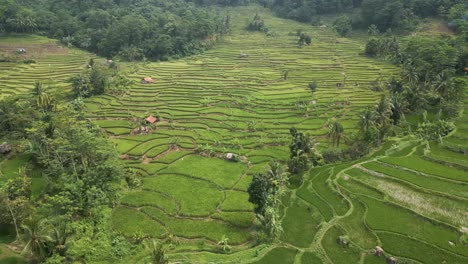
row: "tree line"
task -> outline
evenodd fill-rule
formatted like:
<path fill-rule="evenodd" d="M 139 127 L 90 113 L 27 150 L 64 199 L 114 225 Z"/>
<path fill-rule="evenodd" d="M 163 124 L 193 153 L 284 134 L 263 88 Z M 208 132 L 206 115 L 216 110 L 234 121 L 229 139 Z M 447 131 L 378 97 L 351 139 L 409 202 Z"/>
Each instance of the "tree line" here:
<path fill-rule="evenodd" d="M 97 253 L 118 258 L 133 248 L 124 237 L 113 232 L 108 226 L 111 208 L 117 203 L 117 192 L 131 175 L 124 167 L 115 148 L 99 127 L 83 117 L 83 101 L 79 98 L 67 103 L 63 103 L 58 92 L 37 81 L 31 94 L 11 97 L 0 100 L 0 137 L 15 143 L 14 151 L 19 159 L 27 159 L 27 163 L 16 172 L 18 176 L 9 180 L 0 186 L 0 225 L 13 228 L 17 241 L 24 245 L 23 253 L 34 262 L 60 263 L 77 261 L 84 262 L 90 255 L 93 249 Z"/>
<path fill-rule="evenodd" d="M 110 58 L 118 56 L 126 60 L 140 60 L 145 58 L 153 60 L 164 60 L 192 54 L 202 51 L 212 46 L 217 39 L 221 38 L 229 32 L 229 18 L 212 8 L 204 7 L 182 0 L 172 0 L 104 1 L 26 0 L 22 1 L 12 0 L 0 0 L 0 32 L 35 33 L 60 40 L 64 43 L 88 50 L 102 56 Z"/>
<path fill-rule="evenodd" d="M 320 23 L 320 15 L 341 13 L 343 12 L 350 13 L 350 17 L 353 27 L 358 28 L 366 28 L 371 25 L 376 25 L 379 30 L 383 32 L 391 28 L 395 30 L 413 28 L 417 22 L 419 18 L 434 17 L 440 17 L 445 18 L 454 25 L 462 21 L 457 21 L 466 15 L 466 1 L 460 0 L 449 0 L 445 1 L 435 0 L 409 0 L 405 1 L 401 0 L 331 0 L 327 1 L 321 0 L 259 0 L 258 2 L 263 5 L 272 9 L 278 16 L 308 23 Z M 466 24 L 466 17 L 463 19 Z"/>

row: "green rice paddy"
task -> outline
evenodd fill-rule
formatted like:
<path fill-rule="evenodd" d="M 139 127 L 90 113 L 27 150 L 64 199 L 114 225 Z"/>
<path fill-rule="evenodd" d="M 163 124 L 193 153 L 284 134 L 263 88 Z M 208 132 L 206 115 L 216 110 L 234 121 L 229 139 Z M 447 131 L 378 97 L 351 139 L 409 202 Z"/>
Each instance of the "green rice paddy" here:
<path fill-rule="evenodd" d="M 394 66 L 362 56 L 364 45 L 362 41 L 337 37 L 330 27 L 315 27 L 275 17 L 257 6 L 227 9 L 235 23 L 232 34 L 216 47 L 200 55 L 167 62 L 120 63 L 123 72 L 134 81 L 127 94 L 121 96 L 105 95 L 86 100 L 87 117 L 100 125 L 125 159 L 126 166 L 134 169 L 142 174 L 142 186 L 121 193 L 121 202 L 112 213 L 112 227 L 129 238 L 142 234 L 155 238 L 170 238 L 177 241 L 169 256 L 171 261 L 183 263 L 386 263 L 385 258 L 373 256 L 373 248 L 381 245 L 385 253 L 407 263 L 468 263 L 468 247 L 466 240 L 468 229 L 468 129 L 466 116 L 457 122 L 457 131 L 439 143 L 431 143 L 429 151 L 421 151 L 425 146 L 412 139 L 404 139 L 385 144 L 384 148 L 372 156 L 355 162 L 313 169 L 299 188 L 290 190 L 283 215 L 283 233 L 279 243 L 270 246 L 258 245 L 254 236 L 254 217 L 246 190 L 254 174 L 263 171 L 271 159 L 288 160 L 289 128 L 293 126 L 314 135 L 323 148 L 327 145 L 325 123 L 334 117 L 344 125 L 346 134 L 356 132 L 357 113 L 377 100 L 381 94 L 372 91 L 372 83 L 381 76 L 388 77 L 399 71 Z M 45 53 L 36 58 L 37 64 L 0 63 L 0 97 L 28 92 L 37 79 L 59 87 L 68 88 L 62 81 L 79 72 L 91 55 L 69 48 L 66 54 Z M 133 116 L 145 117 L 151 115 L 160 117 L 155 130 L 149 135 L 131 135 Z M 275 36 L 246 32 L 243 26 L 258 11 Z M 312 36 L 313 44 L 299 49 L 294 34 L 300 28 Z M 11 176 L 19 161 L 6 161 L 0 164 L 1 176 Z M 235 153 L 246 157 L 246 163 L 228 162 L 223 158 L 226 153 Z M 227 254 L 220 252 L 218 242 L 224 236 L 228 237 L 232 250 Z M 145 263 L 147 255 L 137 254 L 121 263 Z M 210 148 L 216 157 L 204 157 L 196 151 L 201 148 Z M 312 94 L 306 87 L 312 80 L 318 83 L 317 93 Z M 155 84 L 140 84 L 139 79 L 149 76 L 157 80 Z M 350 244 L 345 246 L 336 243 L 339 236 L 348 236 Z M 31 44 L 44 45 L 45 40 L 38 37 Z M 287 80 L 283 76 L 285 70 L 289 72 Z"/>

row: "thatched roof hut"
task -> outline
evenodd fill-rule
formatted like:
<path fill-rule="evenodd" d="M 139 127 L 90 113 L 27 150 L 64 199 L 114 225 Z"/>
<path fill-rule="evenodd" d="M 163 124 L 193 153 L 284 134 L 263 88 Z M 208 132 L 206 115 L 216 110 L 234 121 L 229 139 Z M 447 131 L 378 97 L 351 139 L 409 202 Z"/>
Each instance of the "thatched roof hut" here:
<path fill-rule="evenodd" d="M 156 81 L 152 78 L 148 77 L 144 77 L 141 81 L 141 83 L 146 84 L 156 83 L 154 82 Z"/>
<path fill-rule="evenodd" d="M 145 120 L 147 122 L 151 124 L 155 124 L 158 120 L 156 117 L 152 116 L 148 116 Z"/>

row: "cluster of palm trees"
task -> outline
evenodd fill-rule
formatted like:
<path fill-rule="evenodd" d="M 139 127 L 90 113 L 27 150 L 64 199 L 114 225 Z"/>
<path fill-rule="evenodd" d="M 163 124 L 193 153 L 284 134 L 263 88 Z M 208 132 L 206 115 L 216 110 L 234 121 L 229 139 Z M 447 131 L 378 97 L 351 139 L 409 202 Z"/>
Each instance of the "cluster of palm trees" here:
<path fill-rule="evenodd" d="M 280 211 L 281 198 L 285 192 L 285 187 L 288 181 L 288 177 L 285 170 L 285 166 L 277 161 L 271 161 L 265 173 L 262 173 L 255 175 L 248 189 L 249 197 L 249 201 L 255 205 L 255 211 L 257 219 L 261 227 L 260 239 L 270 242 L 277 240 L 282 232 L 283 231 L 281 223 Z"/>
<path fill-rule="evenodd" d="M 315 166 L 323 164 L 323 158 L 316 148 L 318 144 L 314 140 L 314 139 L 307 134 L 298 131 L 294 127 L 290 129 L 290 133 L 292 137 L 292 141 L 289 147 L 290 149 L 290 158 L 288 161 L 288 168 L 290 173 L 294 175 L 299 175 L 302 182 L 302 174 L 308 170 L 311 166 Z"/>
<path fill-rule="evenodd" d="M 8 31 L 22 33 L 31 33 L 37 30 L 38 26 L 38 25 L 35 18 L 33 17 L 31 12 L 30 12 L 22 11 L 24 12 L 20 12 L 13 17 L 6 19 L 5 24 L 5 26 Z"/>
<path fill-rule="evenodd" d="M 329 130 L 327 136 L 330 140 L 331 145 L 337 147 L 339 147 L 341 140 L 344 136 L 344 128 L 342 124 L 337 121 L 332 121 L 328 126 Z"/>
<path fill-rule="evenodd" d="M 367 107 L 359 116 L 359 120 L 358 125 L 362 136 L 365 141 L 372 142 L 378 144 L 382 143 L 385 137 L 391 129 L 392 125 L 392 114 L 394 110 L 394 105 L 387 95 L 383 95 L 377 104 L 374 109 Z"/>
<path fill-rule="evenodd" d="M 36 106 L 40 109 L 41 109 L 45 112 L 52 111 L 56 106 L 54 99 L 44 88 L 42 82 L 40 82 L 36 81 L 34 85 L 33 93 L 36 98 Z"/>
<path fill-rule="evenodd" d="M 368 32 L 371 36 L 368 41 L 365 48 L 365 53 L 369 56 L 375 56 L 382 57 L 388 60 L 392 61 L 396 63 L 400 63 L 402 59 L 402 54 L 399 41 L 395 36 L 391 36 L 387 34 L 382 37 L 378 37 L 379 34 L 378 29 L 375 28 L 375 25 L 370 25 Z"/>

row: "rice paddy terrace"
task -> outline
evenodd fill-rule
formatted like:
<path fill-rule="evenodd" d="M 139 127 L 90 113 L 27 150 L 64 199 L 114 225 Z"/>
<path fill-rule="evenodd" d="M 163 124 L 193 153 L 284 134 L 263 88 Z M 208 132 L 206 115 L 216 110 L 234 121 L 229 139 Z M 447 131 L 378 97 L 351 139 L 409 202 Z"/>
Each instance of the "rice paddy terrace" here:
<path fill-rule="evenodd" d="M 358 161 L 313 169 L 300 187 L 291 190 L 284 202 L 283 233 L 279 243 L 269 246 L 257 245 L 253 236 L 254 217 L 246 190 L 254 174 L 263 171 L 271 159 L 288 160 L 289 128 L 293 126 L 314 136 L 323 145 L 328 144 L 325 137 L 327 120 L 335 118 L 344 125 L 346 134 L 356 133 L 357 113 L 367 106 L 373 105 L 380 95 L 371 89 L 377 79 L 398 73 L 394 66 L 362 56 L 364 43 L 353 39 L 338 38 L 330 27 L 314 27 L 274 17 L 264 10 L 254 7 L 229 9 L 234 26 L 232 34 L 221 44 L 203 54 L 175 61 L 155 63 L 121 63 L 122 71 L 135 82 L 127 94 L 120 96 L 104 95 L 87 100 L 87 115 L 107 132 L 128 166 L 143 175 L 141 187 L 121 193 L 121 203 L 112 213 L 112 227 L 128 237 L 143 236 L 170 238 L 175 246 L 170 255 L 171 262 L 194 263 L 386 263 L 385 257 L 374 257 L 374 248 L 381 245 L 386 256 L 398 258 L 398 263 L 468 263 L 468 157 L 468 121 L 466 115 L 456 123 L 458 130 L 441 142 L 424 145 L 414 138 L 396 139 L 387 143 L 380 151 Z M 0 63 L 0 96 L 27 91 L 35 80 L 55 79 L 59 88 L 60 81 L 77 72 L 92 55 L 73 50 L 66 55 L 45 56 L 35 64 Z M 155 130 L 146 135 L 130 135 L 137 126 L 134 117 L 160 116 Z M 245 32 L 244 27 L 258 10 L 272 34 Z M 299 48 L 295 34 L 299 28 L 313 36 L 312 45 Z M 222 254 L 217 243 L 225 235 L 233 247 L 231 254 Z M 127 258 L 121 263 L 147 263 L 148 251 Z M 223 158 L 226 153 L 235 153 L 245 157 L 246 162 L 229 162 Z M 312 94 L 307 86 L 313 80 L 319 85 L 316 93 Z M 157 81 L 152 84 L 140 84 L 142 77 L 152 77 Z M 199 154 L 200 150 L 214 155 L 207 157 Z"/>
<path fill-rule="evenodd" d="M 41 81 L 48 86 L 60 89 L 70 85 L 64 81 L 70 77 L 82 71 L 87 62 L 92 56 L 88 53 L 82 51 L 61 46 L 56 44 L 57 41 L 38 36 L 11 35 L 0 38 L 0 54 L 5 58 L 9 58 L 10 62 L 0 62 L 0 98 L 16 94 L 31 92 L 35 81 Z M 18 49 L 24 49 L 25 53 L 19 54 Z"/>

